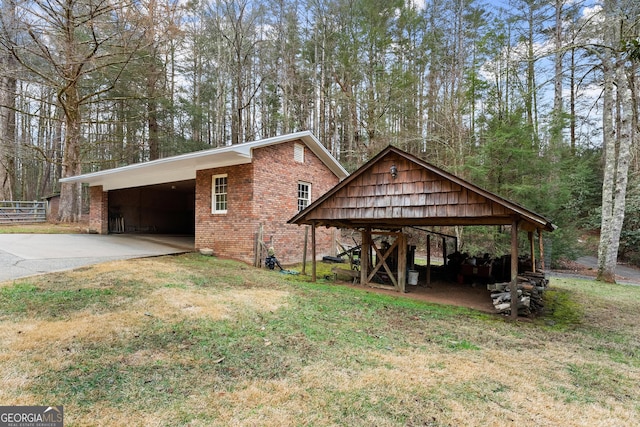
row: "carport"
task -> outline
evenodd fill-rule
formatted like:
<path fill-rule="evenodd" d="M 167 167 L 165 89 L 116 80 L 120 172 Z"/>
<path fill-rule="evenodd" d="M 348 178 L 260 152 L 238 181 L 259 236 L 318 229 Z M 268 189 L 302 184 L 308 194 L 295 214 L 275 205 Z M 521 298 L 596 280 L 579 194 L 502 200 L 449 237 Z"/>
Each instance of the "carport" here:
<path fill-rule="evenodd" d="M 195 231 L 195 180 L 187 180 L 137 187 L 117 189 L 109 191 L 108 202 L 109 233 L 123 233 L 127 232 L 194 235 Z"/>
<path fill-rule="evenodd" d="M 383 271 L 390 277 L 394 291 L 404 292 L 407 280 L 407 242 L 403 227 L 495 225 L 511 226 L 511 281 L 515 284 L 518 272 L 518 231 L 527 232 L 532 265 L 535 272 L 535 245 L 538 245 L 542 262 L 544 253 L 542 231 L 553 231 L 556 227 L 546 218 L 430 164 L 393 146 L 389 146 L 332 189 L 291 219 L 290 223 L 311 226 L 313 270 L 312 275 L 316 279 L 315 231 L 317 227 L 333 227 L 359 230 L 362 236 L 360 283 L 364 285 L 380 287 L 372 281 L 377 272 Z M 516 302 L 517 287 L 511 285 L 512 305 Z M 511 309 L 512 316 L 517 317 L 517 309 Z"/>
<path fill-rule="evenodd" d="M 78 182 L 90 185 L 91 198 L 91 221 L 101 225 L 99 229 L 91 230 L 101 234 L 112 233 L 146 233 L 195 235 L 196 174 L 199 170 L 251 163 L 251 143 L 241 145 L 207 150 L 105 170 L 64 178 L 61 182 Z"/>

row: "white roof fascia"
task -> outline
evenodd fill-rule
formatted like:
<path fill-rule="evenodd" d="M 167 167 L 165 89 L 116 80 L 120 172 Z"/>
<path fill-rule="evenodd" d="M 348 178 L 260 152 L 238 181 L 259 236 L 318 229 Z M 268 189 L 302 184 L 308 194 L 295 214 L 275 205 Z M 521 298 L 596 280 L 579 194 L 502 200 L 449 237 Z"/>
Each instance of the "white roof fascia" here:
<path fill-rule="evenodd" d="M 197 170 L 216 168 L 251 163 L 253 149 L 298 139 L 303 141 L 327 166 L 335 175 L 342 179 L 348 175 L 346 171 L 319 141 L 308 131 L 296 133 L 239 144 L 184 154 L 92 173 L 83 174 L 61 179 L 60 183 L 72 183 L 79 182 L 86 183 L 92 186 L 103 185 L 103 191 L 195 179 Z"/>

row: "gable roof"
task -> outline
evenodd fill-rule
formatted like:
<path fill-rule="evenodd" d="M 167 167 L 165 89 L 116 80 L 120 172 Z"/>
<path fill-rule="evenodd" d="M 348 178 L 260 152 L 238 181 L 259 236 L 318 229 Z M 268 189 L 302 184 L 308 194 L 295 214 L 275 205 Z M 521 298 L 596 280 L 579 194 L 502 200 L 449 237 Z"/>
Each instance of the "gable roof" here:
<path fill-rule="evenodd" d="M 111 169 L 64 178 L 59 181 L 65 183 L 81 182 L 93 186 L 102 185 L 104 191 L 172 182 L 191 180 L 195 179 L 197 170 L 207 169 L 251 163 L 254 149 L 297 140 L 301 141 L 341 180 L 349 174 L 310 131 L 304 131 L 295 133 L 239 144 L 199 151 Z"/>
<path fill-rule="evenodd" d="M 456 225 L 509 225 L 515 217 L 522 220 L 522 227 L 530 231 L 537 229 L 552 231 L 556 228 L 548 219 L 502 197 L 481 188 L 397 148 L 389 146 L 376 156 L 292 218 L 288 223 L 301 224 L 312 224 L 345 228 L 368 228 L 391 229 L 413 225 L 431 226 Z M 390 171 L 392 164 L 397 170 L 397 176 L 392 178 Z"/>

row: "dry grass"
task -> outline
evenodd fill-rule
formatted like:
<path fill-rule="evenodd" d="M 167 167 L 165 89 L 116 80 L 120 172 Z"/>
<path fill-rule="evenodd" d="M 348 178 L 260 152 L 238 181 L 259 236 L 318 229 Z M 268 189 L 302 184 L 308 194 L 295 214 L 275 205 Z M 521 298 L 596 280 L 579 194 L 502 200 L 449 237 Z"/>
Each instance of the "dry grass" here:
<path fill-rule="evenodd" d="M 640 424 L 640 329 L 637 324 L 640 287 L 605 285 L 584 281 L 553 279 L 549 316 L 532 322 L 512 322 L 471 310 L 430 304 L 403 296 L 390 296 L 329 284 L 308 284 L 304 278 L 257 270 L 238 263 L 191 255 L 122 261 L 0 284 L 0 370 L 2 374 L 1 402 L 6 405 L 64 404 L 67 426 L 229 426 L 371 425 L 380 426 L 489 426 L 493 425 L 586 426 L 624 426 Z"/>
<path fill-rule="evenodd" d="M 80 234 L 88 232 L 88 223 L 67 223 L 46 222 L 42 223 L 22 224 L 0 224 L 0 234 L 30 233 L 51 234 L 65 234 L 76 233 Z"/>

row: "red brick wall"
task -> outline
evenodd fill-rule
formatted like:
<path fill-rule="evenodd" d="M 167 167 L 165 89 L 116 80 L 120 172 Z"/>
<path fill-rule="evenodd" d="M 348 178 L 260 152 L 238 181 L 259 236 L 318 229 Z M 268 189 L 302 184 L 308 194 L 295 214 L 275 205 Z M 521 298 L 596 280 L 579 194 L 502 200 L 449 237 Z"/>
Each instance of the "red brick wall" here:
<path fill-rule="evenodd" d="M 213 249 L 216 256 L 222 256 L 252 262 L 256 220 L 253 210 L 253 191 L 252 184 L 253 168 L 252 164 L 241 165 L 197 171 L 196 177 L 195 226 L 195 249 L 208 248 Z M 227 173 L 227 214 L 212 214 L 212 176 Z"/>
<path fill-rule="evenodd" d="M 50 197 L 48 200 L 47 220 L 51 222 L 57 222 L 59 217 L 59 213 L 60 195 Z"/>
<path fill-rule="evenodd" d="M 254 150 L 252 164 L 198 171 L 196 179 L 196 248 L 211 248 L 217 256 L 228 257 L 252 263 L 255 255 L 255 240 L 261 224 L 263 228 L 263 239 L 267 244 L 271 242 L 281 263 L 289 264 L 302 261 L 305 228 L 285 223 L 297 213 L 297 181 L 311 182 L 312 202 L 338 183 L 338 178 L 305 146 L 304 164 L 294 161 L 294 142 L 288 142 Z M 226 173 L 228 177 L 228 212 L 222 215 L 211 213 L 211 192 L 212 176 Z M 322 228 L 316 231 L 317 256 L 330 254 L 333 231 Z M 310 235 L 309 236 L 308 260 L 311 256 Z"/>
<path fill-rule="evenodd" d="M 89 188 L 90 196 L 89 230 L 91 233 L 106 234 L 108 233 L 108 193 L 103 191 L 103 186 L 93 186 Z"/>

